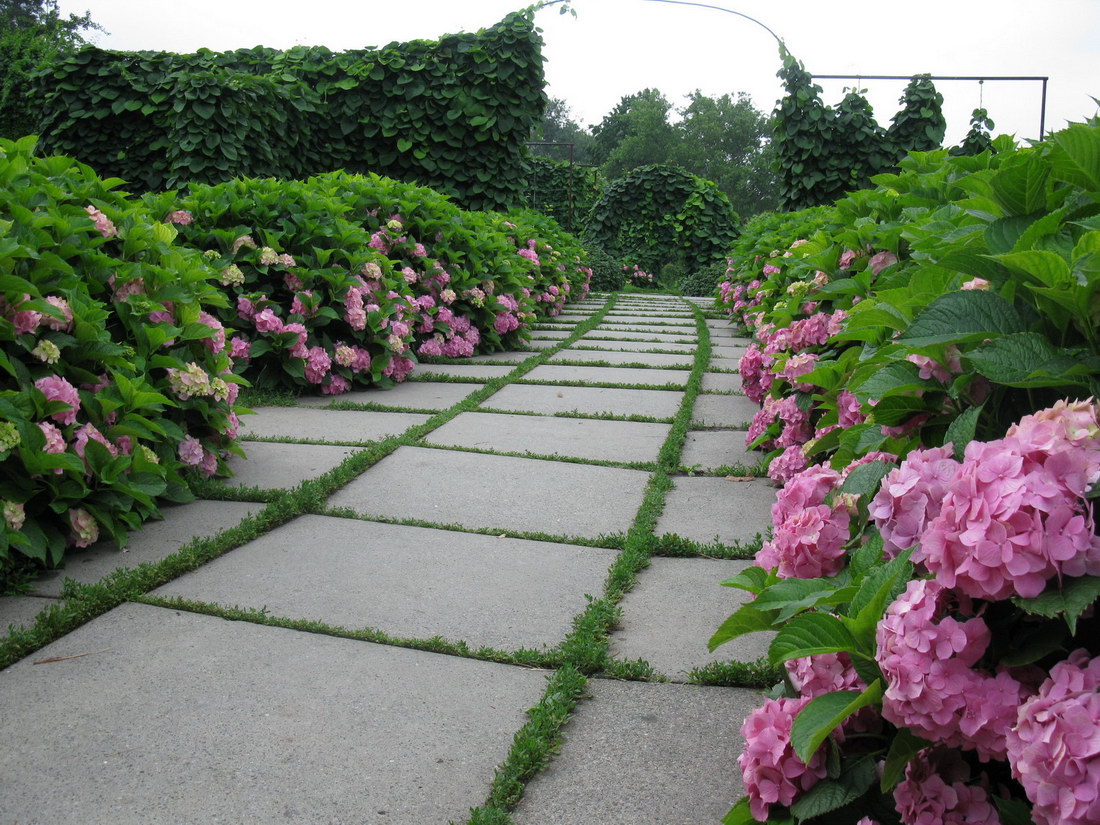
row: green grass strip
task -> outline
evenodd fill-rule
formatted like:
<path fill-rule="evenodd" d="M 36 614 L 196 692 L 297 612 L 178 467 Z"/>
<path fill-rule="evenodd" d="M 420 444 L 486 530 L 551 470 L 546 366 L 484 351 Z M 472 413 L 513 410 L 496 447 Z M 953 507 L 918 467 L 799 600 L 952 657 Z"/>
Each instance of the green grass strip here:
<path fill-rule="evenodd" d="M 689 683 L 699 685 L 762 689 L 768 689 L 784 678 L 784 672 L 782 666 L 771 665 L 766 656 L 751 662 L 728 661 L 724 662 L 713 662 L 701 667 L 691 669 L 688 674 Z"/>

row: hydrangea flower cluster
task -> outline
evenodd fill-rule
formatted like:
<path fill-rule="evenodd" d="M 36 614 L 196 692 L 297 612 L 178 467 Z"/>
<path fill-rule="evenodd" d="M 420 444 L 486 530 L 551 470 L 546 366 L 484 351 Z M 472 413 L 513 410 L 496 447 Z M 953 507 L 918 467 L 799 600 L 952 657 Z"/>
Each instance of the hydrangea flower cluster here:
<path fill-rule="evenodd" d="M 1100 657 L 1090 659 L 1087 650 L 1077 649 L 1065 660 L 1052 668 L 1048 679 L 1041 685 L 1037 694 L 1020 707 L 1016 724 L 1007 734 L 1008 759 L 1014 776 L 1022 785 L 1033 804 L 1032 817 L 1038 825 L 1089 825 L 1100 821 Z"/>
<path fill-rule="evenodd" d="M 886 681 L 882 715 L 892 723 L 908 727 L 922 737 L 944 745 L 976 751 L 982 760 L 1005 759 L 1007 733 L 1015 722 L 1017 707 L 1027 695 L 1027 688 L 1004 670 L 994 676 L 974 667 L 990 645 L 991 633 L 983 618 L 968 615 L 966 600 L 957 604 L 952 592 L 933 580 L 911 580 L 904 594 L 891 604 L 877 630 L 877 659 Z"/>
<path fill-rule="evenodd" d="M 915 563 L 923 562 L 924 555 L 919 542 L 927 526 L 938 514 L 949 483 L 960 465 L 954 460 L 951 445 L 942 447 L 913 450 L 900 465 L 885 477 L 879 491 L 870 504 L 869 512 L 884 541 L 884 554 L 891 559 L 908 548 L 915 547 L 910 559 Z"/>
<path fill-rule="evenodd" d="M 850 538 L 850 514 L 845 503 L 825 504 L 826 499 L 840 483 L 842 476 L 832 469 L 815 465 L 791 477 L 781 491 L 772 507 L 773 537 L 763 545 L 754 558 L 757 565 L 765 569 L 775 569 L 780 578 L 811 578 L 835 575 L 844 566 L 845 558 L 844 546 Z"/>
<path fill-rule="evenodd" d="M 764 704 L 751 712 L 740 730 L 746 746 L 738 759 L 744 788 L 748 796 L 751 814 L 759 821 L 766 822 L 770 804 L 788 806 L 827 775 L 824 749 L 818 750 L 808 766 L 796 756 L 790 742 L 791 727 L 795 717 L 811 699 L 807 698 L 795 699 L 767 699 Z"/>
<path fill-rule="evenodd" d="M 1001 820 L 987 790 L 980 785 L 970 784 L 970 768 L 953 751 L 928 749 L 920 753 L 907 767 L 904 779 L 894 790 L 896 808 L 904 825 L 1001 825 Z"/>

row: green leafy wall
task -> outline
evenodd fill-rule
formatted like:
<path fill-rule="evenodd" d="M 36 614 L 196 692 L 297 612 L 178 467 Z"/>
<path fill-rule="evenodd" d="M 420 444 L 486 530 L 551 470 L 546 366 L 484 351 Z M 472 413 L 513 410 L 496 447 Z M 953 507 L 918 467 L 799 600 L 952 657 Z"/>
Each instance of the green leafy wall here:
<path fill-rule="evenodd" d="M 39 128 L 42 151 L 76 156 L 106 176 L 117 176 L 149 190 L 172 188 L 189 181 L 216 183 L 240 176 L 300 178 L 328 171 L 371 172 L 432 187 L 451 195 L 470 209 L 504 209 L 522 200 L 524 142 L 545 108 L 542 42 L 531 10 L 512 13 L 497 24 L 480 32 L 336 53 L 322 47 L 296 47 L 287 51 L 259 48 L 221 53 L 204 50 L 186 55 L 158 52 L 113 52 L 88 47 L 38 77 L 43 115 Z"/>

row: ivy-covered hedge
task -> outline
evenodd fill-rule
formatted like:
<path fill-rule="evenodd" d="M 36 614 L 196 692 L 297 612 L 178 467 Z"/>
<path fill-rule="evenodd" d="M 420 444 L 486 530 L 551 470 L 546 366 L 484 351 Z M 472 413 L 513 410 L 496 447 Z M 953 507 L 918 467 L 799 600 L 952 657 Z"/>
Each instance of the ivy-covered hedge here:
<path fill-rule="evenodd" d="M 1094 503 L 1100 488 L 1100 363 L 1095 310 L 1100 292 L 1100 123 L 1073 125 L 1032 148 L 1015 148 L 1007 137 L 974 157 L 952 157 L 945 151 L 912 154 L 899 169 L 839 202 L 824 227 L 813 214 L 793 243 L 738 259 L 720 297 L 756 340 L 739 363 L 746 395 L 762 404 L 745 440 L 769 453 L 769 476 L 782 486 L 772 510 L 772 532 L 749 569 L 725 583 L 753 596 L 714 635 L 711 648 L 747 632 L 775 631 L 768 655 L 786 674 L 745 722 L 741 775 L 747 795 L 723 821 L 729 824 L 988 822 L 1078 825 L 1100 821 L 1100 751 L 1092 744 L 1100 739 L 1100 540 Z"/>
<path fill-rule="evenodd" d="M 737 236 L 739 220 L 728 199 L 713 182 L 705 180 L 672 165 L 655 164 L 638 168 L 610 184 L 592 208 L 582 238 L 623 261 L 637 265 L 647 272 L 659 272 L 665 264 L 673 263 L 689 270 L 721 260 Z"/>
<path fill-rule="evenodd" d="M 213 316 L 226 302 L 201 254 L 179 242 L 174 228 L 152 218 L 143 206 L 114 189 L 121 181 L 99 179 L 89 167 L 64 157 L 36 158 L 33 137 L 16 142 L 0 141 L 0 370 L 5 374 L 0 395 L 0 494 L 4 518 L 0 542 L 0 579 L 17 556 L 56 565 L 68 546 L 87 546 L 102 534 L 119 540 L 156 512 L 158 500 L 186 501 L 191 497 L 182 474 L 188 470 L 213 476 L 233 443 L 238 423 L 233 406 L 240 381 L 233 373 L 222 327 Z"/>
<path fill-rule="evenodd" d="M 577 233 L 582 229 L 583 220 L 601 194 L 605 181 L 597 168 L 570 164 L 532 155 L 528 160 L 525 202 L 530 208 L 554 218 L 569 232 Z"/>
<path fill-rule="evenodd" d="M 470 209 L 507 209 L 523 200 L 524 142 L 545 109 L 542 39 L 534 25 L 534 9 L 512 13 L 495 26 L 473 33 L 338 53 L 319 47 L 296 47 L 287 51 L 259 48 L 222 53 L 204 50 L 188 55 L 157 52 L 112 52 L 89 47 L 55 65 L 39 78 L 42 149 L 83 159 L 104 175 L 119 176 L 152 192 L 191 182 L 217 183 L 236 177 L 300 178 L 337 169 L 378 174 L 419 183 L 452 195 Z"/>

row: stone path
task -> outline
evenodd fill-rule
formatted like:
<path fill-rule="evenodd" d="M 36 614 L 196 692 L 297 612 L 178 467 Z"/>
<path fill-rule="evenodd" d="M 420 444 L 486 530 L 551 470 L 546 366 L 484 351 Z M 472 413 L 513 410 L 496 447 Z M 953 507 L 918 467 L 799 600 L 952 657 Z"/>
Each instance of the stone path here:
<path fill-rule="evenodd" d="M 243 423 L 248 460 L 234 459 L 235 477 L 135 534 L 125 552 L 101 542 L 33 585 L 31 596 L 0 598 L 0 628 L 32 627 L 41 610 L 73 605 L 86 610 L 70 631 L 0 672 L 0 823 L 433 823 L 492 822 L 684 825 L 719 821 L 736 798 L 740 725 L 758 693 L 712 675 L 764 656 L 768 639 L 756 633 L 708 654 L 706 641 L 743 595 L 717 584 L 742 570 L 768 524 L 774 488 L 751 476 L 756 459 L 745 451 L 742 427 L 753 411 L 731 369 L 747 342 L 731 337 L 726 321 L 704 316 L 713 358 L 697 365 L 696 299 L 634 294 L 592 297 L 531 334 L 538 347 L 457 365 L 425 365 L 403 386 L 259 409 Z M 523 762 L 527 720 L 552 717 L 559 706 L 562 743 L 533 734 L 554 757 L 540 770 Z M 129 594 L 104 611 L 100 593 L 125 586 Z M 692 410 L 680 408 L 698 387 Z"/>

